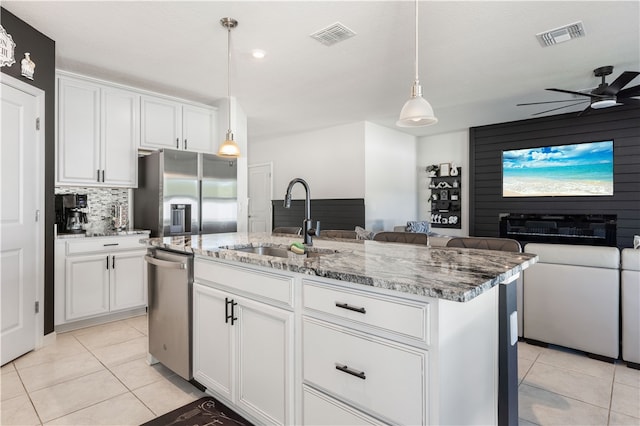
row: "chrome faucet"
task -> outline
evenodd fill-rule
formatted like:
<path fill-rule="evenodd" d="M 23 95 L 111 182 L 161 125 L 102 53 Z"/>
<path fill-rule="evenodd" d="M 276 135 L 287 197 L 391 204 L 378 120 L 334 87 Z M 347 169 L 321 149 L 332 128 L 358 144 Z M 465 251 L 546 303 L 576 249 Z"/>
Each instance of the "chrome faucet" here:
<path fill-rule="evenodd" d="M 296 183 L 302 184 L 305 190 L 306 197 L 305 200 L 305 218 L 303 221 L 303 243 L 310 246 L 313 244 L 312 235 L 319 235 L 320 222 L 316 221 L 316 227 L 312 228 L 312 222 L 310 212 L 310 190 L 308 184 L 302 178 L 296 178 L 291 180 L 287 189 L 284 201 L 284 208 L 291 208 L 291 190 Z"/>

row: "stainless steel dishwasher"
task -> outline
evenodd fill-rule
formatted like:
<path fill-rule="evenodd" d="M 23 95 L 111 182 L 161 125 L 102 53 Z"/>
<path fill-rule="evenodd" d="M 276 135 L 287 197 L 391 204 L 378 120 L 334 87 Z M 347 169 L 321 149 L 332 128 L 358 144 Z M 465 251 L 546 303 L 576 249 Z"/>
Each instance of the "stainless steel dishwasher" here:
<path fill-rule="evenodd" d="M 192 297 L 193 275 L 193 256 L 186 254 L 151 248 L 145 258 L 148 265 L 148 349 L 151 356 L 171 370 L 187 380 L 192 379 L 192 343 L 191 339 L 192 329 Z"/>

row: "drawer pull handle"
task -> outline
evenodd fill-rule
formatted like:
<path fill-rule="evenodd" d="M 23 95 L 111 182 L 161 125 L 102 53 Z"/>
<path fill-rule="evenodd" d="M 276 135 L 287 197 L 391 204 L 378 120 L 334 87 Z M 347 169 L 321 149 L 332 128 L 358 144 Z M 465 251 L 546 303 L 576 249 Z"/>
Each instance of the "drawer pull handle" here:
<path fill-rule="evenodd" d="M 366 313 L 366 311 L 364 307 L 360 307 L 352 306 L 346 303 L 343 303 L 335 302 L 335 306 L 340 308 L 349 310 L 357 312 L 364 314 Z"/>
<path fill-rule="evenodd" d="M 117 246 L 120 244 L 118 243 L 109 243 L 107 244 L 103 244 L 104 247 L 111 246 Z"/>
<path fill-rule="evenodd" d="M 336 364 L 335 368 L 338 370 L 357 377 L 364 380 L 366 379 L 365 372 L 356 370 L 350 368 L 346 365 L 344 365 L 336 363 Z"/>

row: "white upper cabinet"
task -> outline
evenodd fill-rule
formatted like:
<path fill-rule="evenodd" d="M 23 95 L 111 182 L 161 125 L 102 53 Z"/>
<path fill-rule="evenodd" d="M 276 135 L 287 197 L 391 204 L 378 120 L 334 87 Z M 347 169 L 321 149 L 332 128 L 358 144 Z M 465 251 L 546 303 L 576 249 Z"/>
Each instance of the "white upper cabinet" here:
<path fill-rule="evenodd" d="M 61 78 L 58 81 L 58 128 L 57 151 L 57 184 L 98 184 L 100 176 L 100 87 L 80 80 Z"/>
<path fill-rule="evenodd" d="M 137 186 L 137 147 L 140 133 L 139 120 L 140 96 L 127 91 L 111 88 L 102 88 L 101 93 L 102 106 L 101 135 L 102 144 L 101 158 L 104 172 L 103 183 L 112 186 Z"/>
<path fill-rule="evenodd" d="M 140 132 L 139 123 L 139 94 L 76 78 L 64 76 L 58 78 L 58 117 L 57 160 L 57 174 L 56 185 L 78 185 L 120 187 L 137 187 L 137 150 Z"/>
<path fill-rule="evenodd" d="M 181 149 L 182 126 L 181 107 L 179 103 L 156 97 L 146 96 L 142 96 L 141 101 L 142 114 L 141 115 L 142 120 L 140 146 L 144 148 L 161 149 L 165 148 L 174 149 Z"/>
<path fill-rule="evenodd" d="M 140 143 L 140 148 L 151 149 L 160 149 L 165 148 L 200 152 L 211 153 L 216 153 L 216 110 L 212 107 L 203 107 L 182 103 L 159 97 L 149 96 L 142 96 L 142 129 Z"/>
<path fill-rule="evenodd" d="M 194 151 L 209 153 L 216 153 L 217 140 L 216 142 L 217 128 L 216 121 L 217 117 L 216 110 L 212 108 L 207 108 L 190 105 L 184 105 L 182 109 L 183 126 L 182 130 L 184 149 Z"/>

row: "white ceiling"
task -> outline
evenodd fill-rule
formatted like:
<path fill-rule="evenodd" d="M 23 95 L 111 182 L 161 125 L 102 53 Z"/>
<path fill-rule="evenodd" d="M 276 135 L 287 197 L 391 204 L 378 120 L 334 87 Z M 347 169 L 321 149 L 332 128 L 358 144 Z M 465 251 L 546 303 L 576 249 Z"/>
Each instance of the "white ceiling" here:
<path fill-rule="evenodd" d="M 56 64 L 58 68 L 211 104 L 227 95 L 227 33 L 218 20 L 229 15 L 240 22 L 232 32 L 231 91 L 247 114 L 250 142 L 279 135 L 365 120 L 394 128 L 398 113 L 409 96 L 414 72 L 414 1 L 144 1 L 140 2 L 78 1 L 3 1 L 2 6 L 49 37 L 56 41 Z M 623 71 L 640 71 L 640 1 L 420 1 L 420 75 L 425 98 L 433 105 L 439 124 L 419 129 L 397 129 L 416 135 L 432 135 L 475 126 L 529 118 L 545 106 L 516 107 L 517 103 L 572 98 L 543 90 L 550 87 L 578 90 L 596 87 L 600 80 L 592 76 L 593 69 L 607 64 L 615 67 L 609 83 Z M 587 36 L 543 49 L 534 34 L 582 20 Z M 308 35 L 339 20 L 358 35 L 328 48 Z M 251 58 L 251 49 L 265 49 L 267 56 L 261 61 Z M 587 105 L 561 111 L 580 111 Z M 640 76 L 628 86 L 640 85 Z"/>

